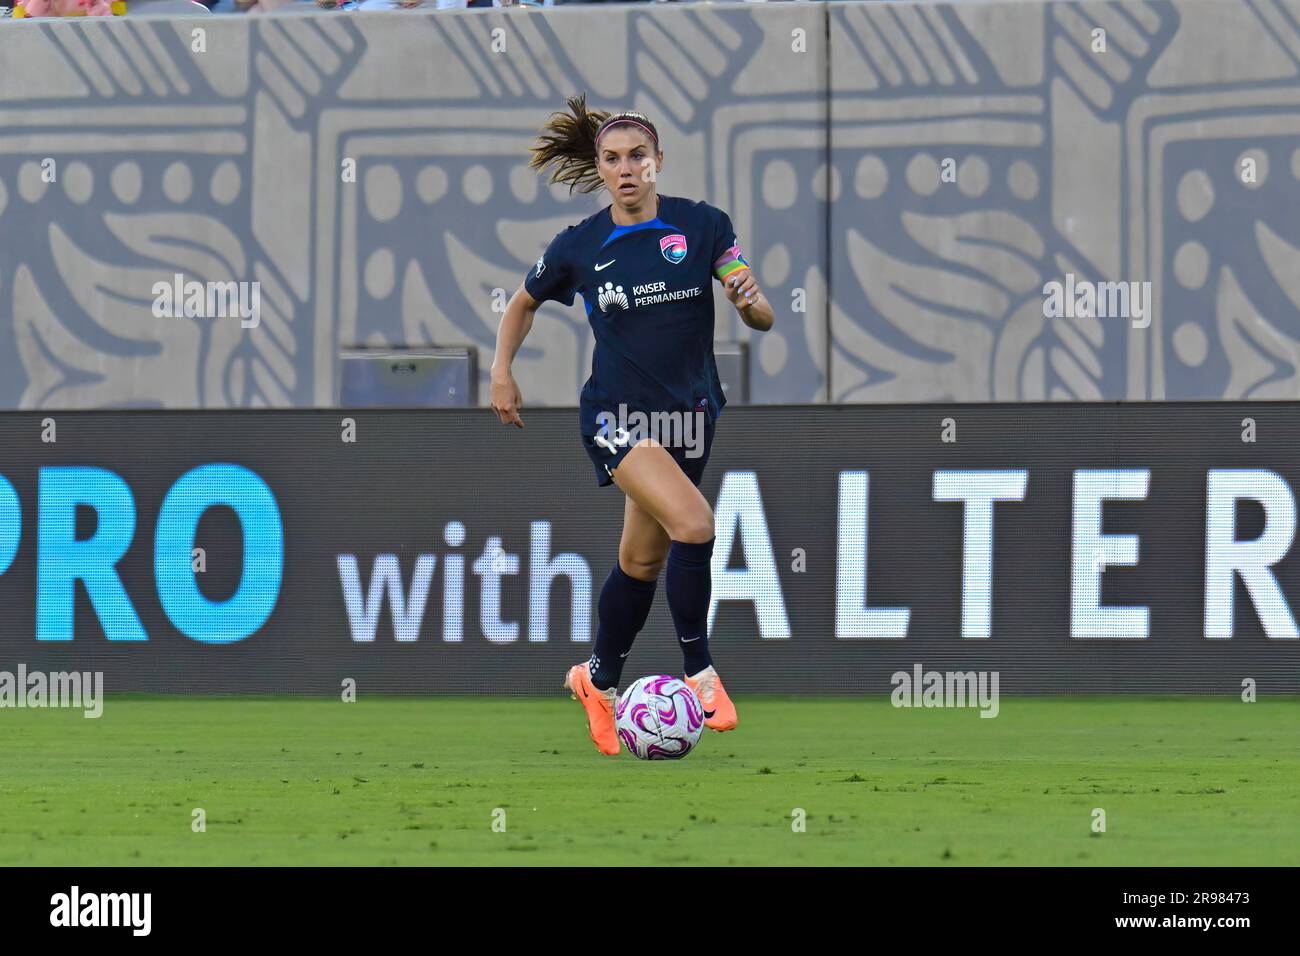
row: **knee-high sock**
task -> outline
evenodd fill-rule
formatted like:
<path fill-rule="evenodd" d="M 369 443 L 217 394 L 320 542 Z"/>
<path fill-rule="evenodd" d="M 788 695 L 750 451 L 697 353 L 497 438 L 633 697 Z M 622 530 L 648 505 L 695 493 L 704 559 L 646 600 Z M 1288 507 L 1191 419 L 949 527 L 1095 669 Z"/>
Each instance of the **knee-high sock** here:
<path fill-rule="evenodd" d="M 713 539 L 704 543 L 672 542 L 668 556 L 665 579 L 668 602 L 683 656 L 686 674 L 691 677 L 711 665 L 707 634 L 707 619 L 711 596 L 711 560 L 714 543 Z"/>
<path fill-rule="evenodd" d="M 603 587 L 598 602 L 598 627 L 594 650 L 590 664 L 593 685 L 603 690 L 616 686 L 620 678 L 624 661 L 638 633 L 644 626 L 653 601 L 657 582 L 637 580 L 626 574 L 616 562 Z"/>

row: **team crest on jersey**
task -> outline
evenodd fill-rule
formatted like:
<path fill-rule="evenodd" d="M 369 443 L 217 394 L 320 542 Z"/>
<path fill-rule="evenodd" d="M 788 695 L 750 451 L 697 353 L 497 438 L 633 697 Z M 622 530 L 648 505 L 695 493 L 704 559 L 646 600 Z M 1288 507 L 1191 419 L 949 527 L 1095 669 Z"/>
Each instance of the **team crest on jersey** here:
<path fill-rule="evenodd" d="M 674 234 L 665 237 L 660 240 L 661 251 L 666 260 L 673 264 L 679 264 L 687 255 L 687 244 L 685 236 L 681 234 Z"/>

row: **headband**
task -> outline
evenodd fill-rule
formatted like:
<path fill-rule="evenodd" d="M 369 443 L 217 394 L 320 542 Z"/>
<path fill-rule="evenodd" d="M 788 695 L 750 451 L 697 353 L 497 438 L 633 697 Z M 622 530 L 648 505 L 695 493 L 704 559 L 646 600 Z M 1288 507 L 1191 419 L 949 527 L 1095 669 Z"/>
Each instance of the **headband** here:
<path fill-rule="evenodd" d="M 647 133 L 658 148 L 658 137 L 654 130 L 642 123 L 632 118 L 615 116 L 608 119 L 599 128 L 595 138 L 597 148 L 599 148 L 599 142 L 604 133 L 610 128 L 616 125 L 624 124 L 633 125 L 641 129 Z"/>

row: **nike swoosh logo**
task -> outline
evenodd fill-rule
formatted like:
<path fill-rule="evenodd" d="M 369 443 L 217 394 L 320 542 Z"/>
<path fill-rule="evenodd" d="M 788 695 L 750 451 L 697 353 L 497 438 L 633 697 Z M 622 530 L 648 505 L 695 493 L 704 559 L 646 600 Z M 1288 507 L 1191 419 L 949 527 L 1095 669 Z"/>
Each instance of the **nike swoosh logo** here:
<path fill-rule="evenodd" d="M 611 260 L 603 264 L 597 264 L 595 267 L 595 271 L 599 272 L 613 264 L 617 260 Z"/>
<path fill-rule="evenodd" d="M 715 715 L 715 711 L 711 711 L 705 710 L 704 715 L 706 719 L 712 719 Z"/>
<path fill-rule="evenodd" d="M 700 636 L 688 639 L 681 639 L 681 643 L 687 643 L 696 641 L 700 639 Z"/>

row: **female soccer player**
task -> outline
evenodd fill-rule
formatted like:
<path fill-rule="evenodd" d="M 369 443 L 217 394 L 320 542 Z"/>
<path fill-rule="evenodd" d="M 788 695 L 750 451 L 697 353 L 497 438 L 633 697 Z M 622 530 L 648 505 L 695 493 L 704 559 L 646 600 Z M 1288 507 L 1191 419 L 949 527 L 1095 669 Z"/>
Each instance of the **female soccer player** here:
<path fill-rule="evenodd" d="M 502 423 L 521 427 L 522 397 L 510 367 L 542 301 L 555 300 L 569 306 L 580 292 L 596 337 L 593 366 L 580 398 L 581 438 L 602 486 L 614 483 L 626 494 L 619 558 L 603 586 L 598 603 L 598 632 L 590 661 L 570 667 L 564 685 L 584 707 L 591 737 L 602 754 L 619 753 L 613 710 L 623 663 L 650 610 L 660 570 L 666 565 L 666 594 L 685 664 L 685 678 L 703 703 L 707 726 L 721 732 L 737 727 L 737 713 L 712 663 L 706 640 L 714 534 L 712 509 L 698 489 L 713 436 L 714 422 L 725 403 L 713 353 L 714 323 L 712 280 L 715 276 L 747 326 L 763 332 L 771 327 L 774 314 L 741 253 L 728 215 L 706 203 L 659 195 L 655 184 L 664 156 L 655 126 L 642 113 L 588 111 L 584 95 L 568 100 L 569 112 L 553 114 L 533 151 L 531 165 L 540 171 L 552 166 L 551 181 L 589 192 L 604 186 L 612 204 L 557 235 L 511 299 L 499 330 L 491 377 L 492 406 Z"/>

